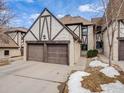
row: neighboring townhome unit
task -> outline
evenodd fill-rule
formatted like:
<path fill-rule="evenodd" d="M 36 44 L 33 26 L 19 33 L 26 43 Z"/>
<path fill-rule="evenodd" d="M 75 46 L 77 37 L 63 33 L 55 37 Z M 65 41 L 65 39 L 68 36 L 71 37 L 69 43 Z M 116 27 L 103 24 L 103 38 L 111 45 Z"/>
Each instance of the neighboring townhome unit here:
<path fill-rule="evenodd" d="M 72 31 L 59 21 L 48 9 L 44 9 L 43 11 L 30 28 L 26 34 L 24 38 L 24 59 L 30 61 L 36 61 L 48 63 L 64 64 L 67 65 L 73 65 L 78 62 L 79 62 L 80 56 L 80 40 L 79 36 L 78 36 Z"/>
<path fill-rule="evenodd" d="M 27 31 L 27 29 L 26 28 L 18 27 L 11 27 L 13 28 L 8 28 L 8 29 L 5 33 L 9 36 L 10 36 L 11 39 L 14 40 L 19 47 L 21 54 L 22 56 L 23 54 L 23 46 L 24 42 L 23 38 Z"/>
<path fill-rule="evenodd" d="M 67 15 L 63 17 L 60 19 L 61 22 L 70 29 L 80 38 L 81 42 L 81 49 L 82 51 L 86 51 L 92 49 L 94 49 L 94 38 L 93 34 L 94 36 L 93 31 L 93 23 L 92 23 L 89 21 L 79 16 L 75 16 Z"/>
<path fill-rule="evenodd" d="M 19 56 L 21 55 L 19 49 L 18 45 L 8 36 L 5 34 L 1 32 L 0 35 L 0 59 L 5 58 L 9 58 Z"/>
<path fill-rule="evenodd" d="M 109 57 L 109 45 L 107 30 L 109 34 L 110 40 L 111 43 L 112 32 L 114 31 L 114 36 L 112 50 L 112 60 L 117 61 L 124 61 L 124 4 L 122 5 L 122 1 L 124 0 L 109 0 L 108 6 L 106 10 L 107 10 L 107 15 L 108 25 L 109 23 L 108 27 L 108 31 L 107 29 L 105 18 L 105 16 L 101 18 L 102 19 L 98 21 L 97 19 L 97 23 L 96 21 L 97 24 L 98 22 L 102 28 L 101 29 L 102 38 L 103 44 L 103 52 L 106 57 Z M 120 6 L 123 6 L 120 8 L 122 9 L 118 9 L 121 7 Z M 98 28 L 98 24 L 97 25 Z"/>

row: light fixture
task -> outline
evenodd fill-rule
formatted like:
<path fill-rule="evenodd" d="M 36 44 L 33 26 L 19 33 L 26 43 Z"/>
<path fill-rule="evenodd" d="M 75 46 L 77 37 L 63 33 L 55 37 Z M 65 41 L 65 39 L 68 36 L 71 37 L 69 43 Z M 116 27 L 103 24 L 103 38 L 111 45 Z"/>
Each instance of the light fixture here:
<path fill-rule="evenodd" d="M 46 35 L 43 35 L 43 39 L 45 40 L 46 39 Z"/>

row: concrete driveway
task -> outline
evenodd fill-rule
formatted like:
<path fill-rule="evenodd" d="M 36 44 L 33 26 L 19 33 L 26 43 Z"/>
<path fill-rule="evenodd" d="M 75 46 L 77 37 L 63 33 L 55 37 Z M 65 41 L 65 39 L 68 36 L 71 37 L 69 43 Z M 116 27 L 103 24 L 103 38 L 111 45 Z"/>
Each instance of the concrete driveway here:
<path fill-rule="evenodd" d="M 83 70 L 83 67 L 81 66 L 77 66 L 71 67 L 63 65 L 53 64 L 48 63 L 34 62 L 30 62 L 16 61 L 18 62 L 14 62 L 10 65 L 5 66 L 1 67 L 0 68 L 0 93 L 60 93 L 58 86 L 60 85 L 67 80 L 67 78 L 73 69 L 74 70 Z"/>

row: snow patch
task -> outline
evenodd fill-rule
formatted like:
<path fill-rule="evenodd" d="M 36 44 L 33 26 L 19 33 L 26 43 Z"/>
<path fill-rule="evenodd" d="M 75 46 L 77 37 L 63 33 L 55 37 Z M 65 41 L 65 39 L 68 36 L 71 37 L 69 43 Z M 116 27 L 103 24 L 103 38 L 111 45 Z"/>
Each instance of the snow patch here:
<path fill-rule="evenodd" d="M 103 69 L 99 71 L 103 73 L 107 76 L 110 77 L 114 77 L 116 75 L 120 75 L 120 73 L 113 67 L 106 67 Z"/>
<path fill-rule="evenodd" d="M 100 93 L 124 93 L 124 86 L 121 82 L 117 81 L 116 83 L 112 83 L 106 84 L 101 85 L 103 91 Z"/>
<path fill-rule="evenodd" d="M 78 71 L 74 73 L 69 77 L 68 85 L 69 93 L 91 93 L 91 91 L 82 87 L 81 82 L 83 79 L 82 77 L 87 76 L 91 75 L 89 74 L 91 73 L 87 73 L 82 71 Z"/>
<path fill-rule="evenodd" d="M 97 60 L 93 61 L 91 61 L 89 65 L 91 67 L 100 67 L 98 66 L 102 67 L 106 67 L 109 66 L 109 65 Z"/>

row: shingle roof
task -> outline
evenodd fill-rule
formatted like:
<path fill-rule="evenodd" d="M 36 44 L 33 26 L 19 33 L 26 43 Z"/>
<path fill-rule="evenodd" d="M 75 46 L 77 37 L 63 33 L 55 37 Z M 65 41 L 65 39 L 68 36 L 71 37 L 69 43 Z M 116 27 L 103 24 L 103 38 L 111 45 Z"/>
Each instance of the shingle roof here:
<path fill-rule="evenodd" d="M 109 2 L 107 6 L 107 18 L 109 23 L 111 23 L 113 20 L 114 22 L 117 16 L 117 14 L 121 5 L 123 0 L 109 0 Z M 104 25 L 105 23 L 105 16 L 104 14 L 102 18 L 101 16 L 101 20 L 100 18 L 94 18 L 93 17 L 92 22 L 94 22 L 98 25 Z M 117 20 L 124 19 L 124 2 L 120 11 L 120 13 L 117 19 Z"/>
<path fill-rule="evenodd" d="M 27 31 L 27 29 L 25 28 L 19 27 L 15 27 L 13 28 L 9 28 L 6 32 L 6 33 L 17 32 L 21 32 L 26 33 Z"/>
<path fill-rule="evenodd" d="M 4 33 L 5 29 L 1 28 L 0 29 L 0 48 L 18 48 L 18 46 L 9 36 Z"/>
<path fill-rule="evenodd" d="M 102 17 L 98 17 L 96 18 L 92 18 L 91 21 L 93 24 L 98 25 L 102 25 Z"/>
<path fill-rule="evenodd" d="M 0 48 L 18 48 L 18 46 L 10 37 L 3 33 L 0 33 Z"/>
<path fill-rule="evenodd" d="M 60 21 L 64 24 L 71 24 L 82 23 L 84 25 L 92 25 L 93 23 L 92 22 L 85 19 L 79 16 L 71 17 L 73 16 L 65 16 L 61 18 Z"/>
<path fill-rule="evenodd" d="M 107 15 L 109 20 L 113 19 L 112 18 L 112 17 L 115 18 L 117 17 L 117 14 L 121 5 L 123 1 L 124 0 L 109 0 L 109 2 L 107 8 Z M 123 3 L 120 13 L 118 19 L 124 19 L 124 3 Z"/>

